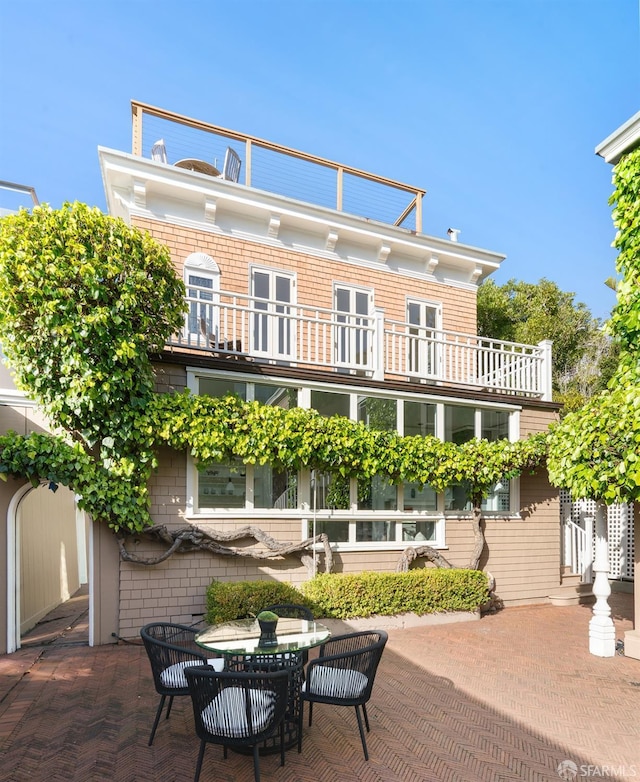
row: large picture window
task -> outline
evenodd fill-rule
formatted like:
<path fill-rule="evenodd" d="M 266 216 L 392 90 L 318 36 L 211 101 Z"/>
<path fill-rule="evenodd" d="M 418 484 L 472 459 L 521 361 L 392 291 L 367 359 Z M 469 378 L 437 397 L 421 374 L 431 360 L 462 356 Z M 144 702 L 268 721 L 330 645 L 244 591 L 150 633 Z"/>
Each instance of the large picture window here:
<path fill-rule="evenodd" d="M 197 473 L 194 512 L 204 514 L 224 514 L 230 510 L 246 514 L 284 513 L 304 519 L 308 536 L 325 531 L 331 542 L 345 546 L 400 547 L 407 541 L 444 546 L 444 519 L 447 514 L 467 514 L 470 510 L 468 490 L 464 483 L 451 486 L 439 495 L 432 487 L 416 483 L 394 484 L 381 475 L 359 480 L 317 470 L 278 470 L 269 465 L 247 465 L 235 463 L 210 465 Z M 509 437 L 512 426 L 510 409 L 449 403 L 444 401 L 367 393 L 339 386 L 335 390 L 310 385 L 288 386 L 278 382 L 256 382 L 248 376 L 240 378 L 230 373 L 204 373 L 198 374 L 190 386 L 195 392 L 217 397 L 232 393 L 247 401 L 255 401 L 288 409 L 298 405 L 314 409 L 324 416 L 342 416 L 382 431 L 395 432 L 402 436 L 429 436 L 461 444 L 475 438 L 497 440 Z M 484 512 L 507 513 L 511 511 L 511 484 L 506 480 L 497 482 L 483 506 Z"/>

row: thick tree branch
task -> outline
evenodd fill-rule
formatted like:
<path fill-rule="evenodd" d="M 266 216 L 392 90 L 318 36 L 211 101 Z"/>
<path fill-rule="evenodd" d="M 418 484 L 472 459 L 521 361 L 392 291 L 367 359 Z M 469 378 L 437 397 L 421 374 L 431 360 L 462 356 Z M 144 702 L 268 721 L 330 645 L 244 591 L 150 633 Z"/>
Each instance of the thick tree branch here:
<path fill-rule="evenodd" d="M 403 551 L 399 560 L 396 566 L 396 572 L 404 572 L 408 571 L 411 563 L 416 559 L 420 557 L 432 562 L 438 567 L 443 568 L 452 568 L 456 567 L 452 564 L 435 549 L 430 546 L 425 545 L 416 547 L 409 547 Z"/>
<path fill-rule="evenodd" d="M 314 544 L 321 543 L 324 551 L 324 572 L 331 572 L 333 565 L 332 553 L 326 532 L 296 543 L 281 543 L 257 527 L 247 526 L 228 532 L 201 529 L 192 525 L 176 530 L 170 530 L 164 525 L 156 525 L 139 534 L 160 542 L 166 546 L 165 551 L 154 557 L 141 557 L 127 549 L 125 536 L 119 536 L 117 540 L 122 561 L 149 566 L 161 563 L 176 553 L 186 553 L 201 549 L 220 556 L 243 557 L 261 560 L 297 554 L 312 576 L 315 571 L 315 555 L 308 555 Z M 220 544 L 250 538 L 266 547 L 231 548 Z"/>

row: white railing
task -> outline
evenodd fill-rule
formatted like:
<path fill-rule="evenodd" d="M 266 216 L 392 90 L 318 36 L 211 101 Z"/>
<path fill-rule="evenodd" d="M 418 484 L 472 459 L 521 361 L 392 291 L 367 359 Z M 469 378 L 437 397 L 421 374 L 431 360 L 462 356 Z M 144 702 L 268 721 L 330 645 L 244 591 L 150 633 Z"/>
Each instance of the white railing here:
<path fill-rule="evenodd" d="M 592 571 L 593 563 L 593 517 L 584 517 L 584 527 L 570 519 L 564 519 L 563 524 L 563 564 L 573 574 L 580 575 L 582 583 L 592 583 L 593 577 Z"/>
<path fill-rule="evenodd" d="M 277 509 L 296 509 L 298 506 L 298 487 L 294 484 L 287 487 L 275 501 L 273 507 Z"/>
<path fill-rule="evenodd" d="M 270 300 L 224 291 L 214 291 L 189 284 L 191 295 L 186 298 L 189 309 L 183 332 L 172 339 L 169 344 L 227 355 L 240 355 L 270 362 L 338 369 L 372 374 L 374 370 L 376 318 L 319 307 L 312 307 Z"/>
<path fill-rule="evenodd" d="M 547 359 L 544 347 L 494 340 L 450 331 L 436 330 L 396 321 L 385 321 L 385 373 L 473 386 L 513 393 L 523 393 L 539 396 L 545 396 L 545 376 Z"/>
<path fill-rule="evenodd" d="M 550 377 L 550 350 L 543 344 L 536 346 L 493 340 L 455 332 L 431 329 L 397 321 L 385 320 L 380 310 L 370 316 L 255 297 L 227 291 L 218 291 L 189 284 L 188 309 L 183 332 L 168 341 L 170 346 L 213 353 L 222 356 L 240 356 L 253 360 L 299 367 L 313 367 L 367 375 L 379 379 L 392 376 L 480 388 L 487 390 L 550 398 L 546 380 Z"/>

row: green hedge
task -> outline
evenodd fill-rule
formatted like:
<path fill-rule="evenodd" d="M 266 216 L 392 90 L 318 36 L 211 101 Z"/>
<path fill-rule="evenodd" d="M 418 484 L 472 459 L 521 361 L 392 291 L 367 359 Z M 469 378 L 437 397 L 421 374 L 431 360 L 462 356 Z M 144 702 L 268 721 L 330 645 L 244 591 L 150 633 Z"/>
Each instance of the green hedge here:
<path fill-rule="evenodd" d="M 410 612 L 421 614 L 455 611 L 475 611 L 488 600 L 488 575 L 479 571 L 462 569 L 416 568 L 404 573 L 321 574 L 304 584 L 301 591 L 287 583 L 271 581 L 214 582 L 207 588 L 205 621 L 212 624 L 255 615 L 268 605 L 280 603 L 295 603 L 305 605 L 311 609 L 316 617 L 330 617 L 344 619 L 377 615 L 392 615 Z"/>
<path fill-rule="evenodd" d="M 486 574 L 475 570 L 459 569 L 417 568 L 401 573 L 383 573 L 363 572 L 356 574 L 321 574 L 303 585 L 304 595 L 314 604 L 316 615 L 344 619 L 376 615 L 393 615 L 408 612 L 419 614 L 454 611 L 474 611 L 488 600 L 488 579 Z"/>
<path fill-rule="evenodd" d="M 253 581 L 227 582 L 213 581 L 207 589 L 205 621 L 213 624 L 256 615 L 266 607 L 273 604 L 290 603 L 306 605 L 313 609 L 308 600 L 299 590 L 287 583 L 272 581 Z"/>

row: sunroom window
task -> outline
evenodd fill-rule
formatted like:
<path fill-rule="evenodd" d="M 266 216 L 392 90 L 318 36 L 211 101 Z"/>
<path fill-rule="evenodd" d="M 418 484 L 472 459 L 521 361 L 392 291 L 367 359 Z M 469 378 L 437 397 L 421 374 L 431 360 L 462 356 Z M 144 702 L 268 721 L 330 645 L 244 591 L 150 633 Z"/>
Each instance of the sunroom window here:
<path fill-rule="evenodd" d="M 332 542 L 353 545 L 401 546 L 406 541 L 436 545 L 444 544 L 444 513 L 467 514 L 471 509 L 466 486 L 460 483 L 439 494 L 430 486 L 418 482 L 395 484 L 382 475 L 360 480 L 314 469 L 283 470 L 267 465 L 246 465 L 239 463 L 208 465 L 197 477 L 194 487 L 194 508 L 201 513 L 224 512 L 229 509 L 243 509 L 247 514 L 285 511 L 305 518 L 309 535 L 325 531 Z M 244 400 L 290 409 L 300 404 L 328 417 L 339 415 L 384 432 L 396 432 L 401 436 L 431 436 L 461 444 L 480 437 L 493 441 L 509 437 L 512 427 L 512 414 L 510 410 L 444 402 L 381 396 L 338 386 L 335 390 L 316 387 L 288 387 L 275 382 L 254 382 L 248 375 L 235 380 L 233 374 L 199 374 L 193 369 L 194 379 L 189 384 L 194 391 L 216 397 L 232 393 Z M 511 509 L 510 481 L 498 481 L 482 506 L 486 512 L 505 513 Z"/>

